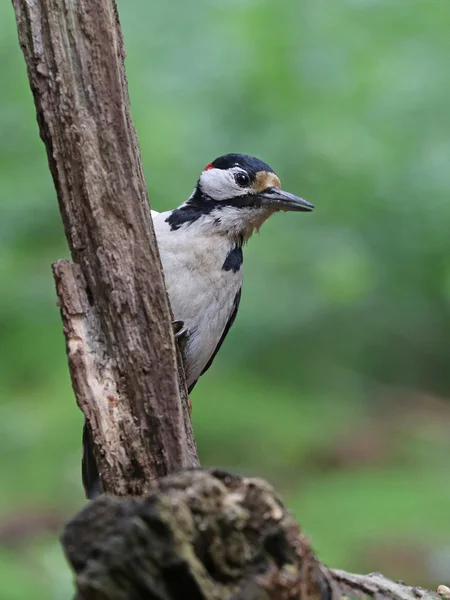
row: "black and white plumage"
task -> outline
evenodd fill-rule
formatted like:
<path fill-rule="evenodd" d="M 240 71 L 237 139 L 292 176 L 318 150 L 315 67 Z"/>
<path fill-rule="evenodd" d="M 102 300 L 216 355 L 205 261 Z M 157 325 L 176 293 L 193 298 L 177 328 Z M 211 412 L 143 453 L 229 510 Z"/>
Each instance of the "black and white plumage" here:
<path fill-rule="evenodd" d="M 235 319 L 241 295 L 242 278 L 243 246 L 268 217 L 279 211 L 311 211 L 314 207 L 304 200 L 281 190 L 280 180 L 271 168 L 259 159 L 247 155 L 229 154 L 218 158 L 205 167 L 190 198 L 175 210 L 159 213 L 152 211 L 153 223 L 161 258 L 167 289 L 175 319 L 183 322 L 187 332 L 184 347 L 186 377 L 189 391 L 193 388 L 199 377 L 208 369 Z M 85 438 L 85 453 L 83 463 L 83 481 L 88 497 L 93 496 L 94 485 L 98 480 L 89 441 Z"/>
<path fill-rule="evenodd" d="M 210 365 L 234 320 L 239 304 L 242 282 L 242 246 L 270 215 L 279 210 L 312 210 L 312 205 L 296 197 L 281 191 L 279 179 L 270 167 L 258 159 L 246 155 L 230 154 L 217 159 L 205 167 L 190 198 L 176 210 L 160 213 L 152 212 L 154 227 L 164 271 L 166 284 L 175 319 L 183 321 L 188 333 L 185 351 L 187 384 L 190 391 L 200 376 Z"/>

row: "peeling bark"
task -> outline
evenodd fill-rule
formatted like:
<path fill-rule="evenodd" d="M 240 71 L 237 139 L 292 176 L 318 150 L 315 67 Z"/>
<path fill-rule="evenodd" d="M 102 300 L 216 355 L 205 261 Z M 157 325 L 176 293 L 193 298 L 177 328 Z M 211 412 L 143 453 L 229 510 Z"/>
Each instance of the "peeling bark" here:
<path fill-rule="evenodd" d="M 123 39 L 113 0 L 76 0 L 69 2 L 54 0 L 13 0 L 19 35 L 36 106 L 40 133 L 45 145 L 74 265 L 60 260 L 53 268 L 62 315 L 72 382 L 79 406 L 84 413 L 94 442 L 94 452 L 104 490 L 118 495 L 142 493 L 151 479 L 181 468 L 197 466 L 198 462 L 183 380 L 179 386 L 174 339 L 170 325 L 171 315 L 152 226 L 146 188 L 136 135 L 131 119 L 125 73 Z"/>

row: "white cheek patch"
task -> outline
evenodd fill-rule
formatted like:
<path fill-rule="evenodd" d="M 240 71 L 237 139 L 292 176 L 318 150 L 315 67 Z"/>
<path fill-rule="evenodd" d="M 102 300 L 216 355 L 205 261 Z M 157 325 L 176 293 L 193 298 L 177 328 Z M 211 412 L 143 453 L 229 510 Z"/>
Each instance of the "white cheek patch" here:
<path fill-rule="evenodd" d="M 199 183 L 202 191 L 213 199 L 219 201 L 227 200 L 234 197 L 246 195 L 250 192 L 249 188 L 242 188 L 235 182 L 234 175 L 240 172 L 245 172 L 238 167 L 234 167 L 226 170 L 222 169 L 212 168 L 202 172 Z"/>

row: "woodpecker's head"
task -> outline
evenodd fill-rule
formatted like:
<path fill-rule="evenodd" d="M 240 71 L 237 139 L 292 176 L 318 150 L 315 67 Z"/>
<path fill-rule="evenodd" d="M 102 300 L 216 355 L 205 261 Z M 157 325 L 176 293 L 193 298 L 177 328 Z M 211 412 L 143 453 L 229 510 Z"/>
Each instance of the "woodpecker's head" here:
<path fill-rule="evenodd" d="M 279 211 L 310 211 L 314 208 L 312 204 L 288 192 L 282 190 L 279 178 L 267 164 L 257 158 L 240 154 L 227 154 L 216 159 L 203 169 L 194 191 L 189 200 L 167 219 L 173 229 L 178 229 L 183 223 L 190 224 L 196 221 L 205 225 L 213 224 L 217 231 L 222 231 L 232 236 L 239 236 L 245 241 L 272 214 Z"/>

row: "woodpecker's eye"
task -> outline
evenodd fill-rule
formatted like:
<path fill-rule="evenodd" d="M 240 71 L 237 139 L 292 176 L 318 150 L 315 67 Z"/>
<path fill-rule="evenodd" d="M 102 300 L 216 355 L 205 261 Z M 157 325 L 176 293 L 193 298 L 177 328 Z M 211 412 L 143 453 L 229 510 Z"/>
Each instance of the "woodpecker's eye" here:
<path fill-rule="evenodd" d="M 250 179 L 247 173 L 241 172 L 239 172 L 235 174 L 235 180 L 237 184 L 241 187 L 248 187 L 250 184 Z"/>

